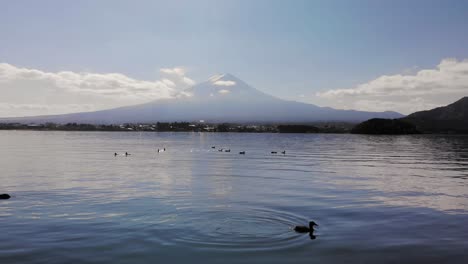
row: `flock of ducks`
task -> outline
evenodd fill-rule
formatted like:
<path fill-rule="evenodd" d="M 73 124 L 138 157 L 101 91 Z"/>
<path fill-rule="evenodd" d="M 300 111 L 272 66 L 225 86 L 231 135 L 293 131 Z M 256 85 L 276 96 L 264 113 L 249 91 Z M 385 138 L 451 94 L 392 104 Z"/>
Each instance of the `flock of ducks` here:
<path fill-rule="evenodd" d="M 221 148 L 217 150 L 220 152 L 231 152 L 231 149 L 225 149 Z M 239 154 L 241 155 L 245 155 L 246 153 L 246 151 L 240 151 Z M 271 154 L 278 154 L 278 152 L 276 151 L 271 151 Z M 284 155 L 286 154 L 286 150 L 279 152 Z M 210 148 L 215 149 L 216 149 L 216 146 L 213 146 Z"/>
<path fill-rule="evenodd" d="M 130 153 L 126 152 L 124 154 L 120 154 L 116 152 L 115 151 L 114 156 L 127 156 L 131 155 Z M 218 148 L 218 152 L 231 152 L 231 149 Z M 158 153 L 167 151 L 166 150 L 166 148 L 159 149 L 158 147 L 157 151 Z M 240 151 L 239 154 L 241 155 L 245 155 L 246 153 L 246 151 Z M 280 152 L 281 154 L 286 155 L 286 151 L 284 150 Z M 278 154 L 278 152 L 276 151 L 271 151 L 271 154 Z M 215 149 L 216 149 L 216 146 L 213 146 L 210 148 Z"/>
<path fill-rule="evenodd" d="M 310 237 L 310 239 L 315 239 L 316 237 L 314 234 L 314 226 L 319 226 L 314 221 L 310 221 L 308 227 L 306 226 L 294 226 L 293 230 L 298 233 L 308 233 Z M 231 149 L 218 148 L 218 152 L 231 152 Z M 166 148 L 160 149 L 158 147 L 157 151 L 158 153 L 167 151 L 166 150 Z M 241 155 L 245 155 L 247 151 L 240 151 L 239 154 Z M 281 154 L 286 155 L 286 151 L 285 150 L 280 152 Z M 271 154 L 278 154 L 278 152 L 276 151 L 271 151 Z M 127 156 L 132 155 L 127 152 L 124 153 L 126 154 L 121 154 Z M 114 156 L 118 156 L 119 154 L 114 152 Z M 216 149 L 216 146 L 212 146 L 211 149 Z"/>
<path fill-rule="evenodd" d="M 298 233 L 309 233 L 309 235 L 311 239 L 315 239 L 316 238 L 314 234 L 314 226 L 319 226 L 314 221 L 310 221 L 308 227 L 306 226 L 296 226 L 294 227 L 294 231 Z M 0 200 L 2 199 L 7 200 L 5 199 L 9 199 L 12 197 L 8 194 L 0 194 Z M 220 152 L 229 152 L 232 150 L 228 149 L 221 149 L 223 148 L 217 150 Z M 157 153 L 166 151 L 166 147 L 162 149 L 157 149 Z M 238 153 L 244 155 L 245 155 L 246 151 L 242 151 Z M 131 155 L 130 153 L 126 152 L 124 153 L 126 154 L 121 154 L 127 156 Z M 277 154 L 277 152 L 272 150 L 271 154 Z M 117 156 L 119 155 L 116 151 L 113 156 Z M 286 151 L 282 151 L 281 154 L 286 154 Z M 213 146 L 212 148 L 214 149 L 217 147 Z"/>

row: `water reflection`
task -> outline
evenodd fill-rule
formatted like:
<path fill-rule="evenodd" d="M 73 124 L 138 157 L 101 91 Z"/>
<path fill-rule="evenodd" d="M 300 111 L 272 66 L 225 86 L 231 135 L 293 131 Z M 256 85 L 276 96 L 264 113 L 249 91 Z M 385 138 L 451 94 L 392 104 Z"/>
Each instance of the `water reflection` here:
<path fill-rule="evenodd" d="M 289 261 L 309 263 L 312 258 L 321 263 L 341 263 L 354 259 L 370 262 L 392 262 L 394 254 L 413 256 L 408 263 L 423 261 L 453 262 L 468 257 L 464 251 L 468 246 L 465 238 L 468 207 L 468 136 L 401 136 L 313 135 L 166 133 L 100 133 L 26 132 L 0 131 L 1 192 L 13 193 L 15 198 L 0 203 L 1 233 L 10 238 L 8 243 L 0 241 L 0 261 L 15 260 L 29 263 L 54 261 L 49 256 L 69 260 L 88 260 L 99 254 L 102 262 L 111 262 L 120 258 L 145 263 L 159 255 L 163 261 L 240 262 L 248 258 L 249 262 L 282 263 Z M 292 227 L 305 222 L 315 218 L 321 225 L 317 231 L 307 234 L 296 234 Z M 288 155 L 271 155 L 271 151 L 286 149 Z M 210 146 L 229 148 L 232 152 L 219 152 Z M 114 157 L 113 152 L 133 154 L 127 157 Z M 157 146 L 167 148 L 166 152 L 156 154 Z M 58 254 L 56 248 L 63 248 L 66 256 Z M 247 155 L 237 155 L 244 149 Z"/>

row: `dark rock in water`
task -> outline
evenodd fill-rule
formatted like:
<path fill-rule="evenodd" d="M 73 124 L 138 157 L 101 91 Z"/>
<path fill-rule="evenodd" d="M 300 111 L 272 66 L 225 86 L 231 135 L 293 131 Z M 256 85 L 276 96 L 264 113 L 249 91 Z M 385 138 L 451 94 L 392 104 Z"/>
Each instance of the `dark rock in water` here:
<path fill-rule="evenodd" d="M 376 119 L 371 119 L 361 123 L 354 127 L 351 131 L 351 133 L 358 134 L 376 134 L 390 135 L 413 134 L 420 134 L 420 133 L 413 124 L 403 120 L 397 119 L 384 119 L 374 118 Z"/>
<path fill-rule="evenodd" d="M 0 194 L 0 199 L 9 199 L 12 197 L 8 194 Z"/>

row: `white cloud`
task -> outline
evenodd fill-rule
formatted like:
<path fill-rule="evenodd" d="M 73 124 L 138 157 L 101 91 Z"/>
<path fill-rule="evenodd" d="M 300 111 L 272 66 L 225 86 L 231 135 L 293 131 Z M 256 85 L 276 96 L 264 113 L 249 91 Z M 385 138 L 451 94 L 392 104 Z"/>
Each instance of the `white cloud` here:
<path fill-rule="evenodd" d="M 0 117 L 12 116 L 39 115 L 68 113 L 82 111 L 90 111 L 122 106 L 147 102 L 153 100 L 180 96 L 182 90 L 194 84 L 194 81 L 186 77 L 184 68 L 161 69 L 162 79 L 154 81 L 137 80 L 118 73 L 107 73 L 103 74 L 97 73 L 64 71 L 58 72 L 49 72 L 33 69 L 21 68 L 5 63 L 0 63 Z"/>
<path fill-rule="evenodd" d="M 225 89 L 221 89 L 223 90 L 219 90 L 218 93 L 223 94 L 227 94 L 231 92 L 232 91 Z"/>
<path fill-rule="evenodd" d="M 436 69 L 426 69 L 420 70 L 413 74 L 384 75 L 354 88 L 348 89 L 337 89 L 319 93 L 316 94 L 322 101 L 322 105 L 327 104 L 333 107 L 348 109 L 355 109 L 373 111 L 379 111 L 392 110 L 407 114 L 417 111 L 430 109 L 436 107 L 446 105 L 455 101 L 464 96 L 468 96 L 468 60 L 445 59 L 440 62 Z"/>
<path fill-rule="evenodd" d="M 214 85 L 221 86 L 232 86 L 236 85 L 236 82 L 234 81 L 229 81 L 220 80 L 213 82 Z"/>
<path fill-rule="evenodd" d="M 180 76 L 184 76 L 186 72 L 184 68 L 180 67 L 175 67 L 173 68 L 164 68 L 160 69 L 161 74 L 162 73 L 176 75 Z"/>
<path fill-rule="evenodd" d="M 184 68 L 180 67 L 176 67 L 172 68 L 164 68 L 160 69 L 160 73 L 165 77 L 166 77 L 166 81 L 168 79 L 176 80 L 176 81 L 175 85 L 190 86 L 194 85 L 195 83 L 193 80 L 185 76 L 186 75 L 186 71 Z"/>

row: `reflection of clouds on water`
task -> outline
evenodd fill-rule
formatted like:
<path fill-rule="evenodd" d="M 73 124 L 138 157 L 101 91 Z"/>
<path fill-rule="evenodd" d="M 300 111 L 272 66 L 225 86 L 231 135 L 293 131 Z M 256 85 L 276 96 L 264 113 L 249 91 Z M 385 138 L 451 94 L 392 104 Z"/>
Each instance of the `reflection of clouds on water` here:
<path fill-rule="evenodd" d="M 336 159 L 326 166 L 331 167 L 340 175 L 348 175 L 344 177 L 331 178 L 332 182 L 344 188 L 348 188 L 360 190 L 367 190 L 371 198 L 390 205 L 399 206 L 424 207 L 445 211 L 456 210 L 468 210 L 468 192 L 467 188 L 468 182 L 461 179 L 468 174 L 468 158 L 463 158 L 468 152 L 467 139 L 461 139 L 457 137 L 411 137 L 369 137 L 366 145 L 353 145 L 350 153 L 338 153 Z"/>
<path fill-rule="evenodd" d="M 70 229 L 85 238 L 100 236 L 109 239 L 101 243 L 109 246 L 119 240 L 119 250 L 133 252 L 134 248 L 125 241 L 136 239 L 145 243 L 150 252 L 162 245 L 171 245 L 177 250 L 189 248 L 226 251 L 287 250 L 296 248 L 314 250 L 341 248 L 354 248 L 358 251 L 368 248 L 376 248 L 385 251 L 387 245 L 399 245 L 417 242 L 434 248 L 433 239 L 427 237 L 426 231 L 450 221 L 451 225 L 438 234 L 445 241 L 451 241 L 454 250 L 464 247 L 465 239 L 459 231 L 465 229 L 466 218 L 461 214 L 446 214 L 455 210 L 465 214 L 468 209 L 468 189 L 465 177 L 468 173 L 467 136 L 425 136 L 377 137 L 350 135 L 309 135 L 205 133 L 119 133 L 7 132 L 1 131 L 0 146 L 9 155 L 0 160 L 2 186 L 15 196 L 2 204 L 0 215 L 5 220 L 0 231 L 12 230 L 18 233 L 15 239 L 22 238 L 21 245 L 32 243 L 24 233 L 36 232 L 42 235 L 50 226 L 61 228 L 55 233 L 61 237 L 74 237 Z M 320 223 L 314 242 L 305 234 L 296 234 L 290 227 L 306 224 L 310 219 Z M 286 149 L 288 155 L 271 155 L 269 151 Z M 210 146 L 231 148 L 232 153 L 220 152 Z M 132 153 L 129 157 L 114 157 L 113 152 Z M 157 147 L 166 147 L 168 151 L 157 154 Z M 244 149 L 247 155 L 238 155 Z"/>

